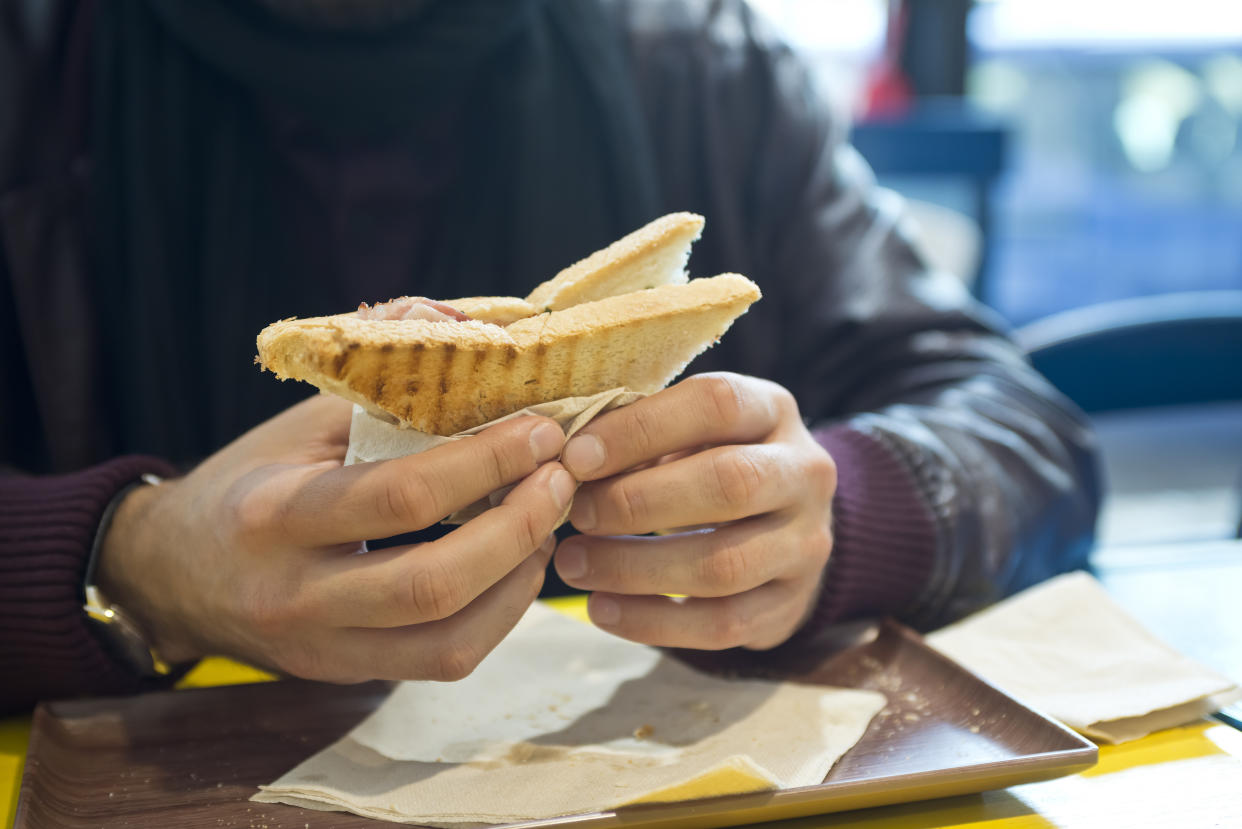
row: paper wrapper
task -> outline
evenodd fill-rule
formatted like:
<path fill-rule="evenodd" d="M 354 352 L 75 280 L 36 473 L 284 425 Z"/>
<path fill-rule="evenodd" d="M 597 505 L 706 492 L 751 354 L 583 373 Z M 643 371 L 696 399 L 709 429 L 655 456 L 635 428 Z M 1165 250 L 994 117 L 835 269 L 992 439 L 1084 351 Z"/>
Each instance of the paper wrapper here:
<path fill-rule="evenodd" d="M 1079 731 L 1102 742 L 1119 743 L 1198 719 L 1240 696 L 1233 682 L 1187 658 L 1154 637 L 1113 602 L 1099 583 L 1090 575 L 1080 572 L 1061 576 L 1027 590 L 925 638 L 931 646 L 1023 701 Z"/>
<path fill-rule="evenodd" d="M 423 452 L 448 442 L 474 435 L 494 425 L 526 415 L 537 415 L 551 418 L 559 423 L 568 438 L 601 414 L 639 400 L 646 395 L 623 388 L 617 388 L 586 397 L 565 398 L 529 407 L 465 431 L 446 437 L 403 428 L 374 416 L 358 405 L 354 406 L 345 464 L 386 460 Z M 493 493 L 488 497 L 449 516 L 444 523 L 459 524 L 464 523 L 487 509 L 500 503 L 511 488 L 507 487 Z"/>
<path fill-rule="evenodd" d="M 263 789 L 254 799 L 353 813 L 393 821 L 439 825 L 492 824 L 602 811 L 629 804 L 685 799 L 821 783 L 836 760 L 857 742 L 886 701 L 881 693 L 751 680 L 726 680 L 699 673 L 645 646 L 618 639 L 537 604 L 469 678 L 456 683 L 402 683 L 376 712 L 348 735 Z"/>

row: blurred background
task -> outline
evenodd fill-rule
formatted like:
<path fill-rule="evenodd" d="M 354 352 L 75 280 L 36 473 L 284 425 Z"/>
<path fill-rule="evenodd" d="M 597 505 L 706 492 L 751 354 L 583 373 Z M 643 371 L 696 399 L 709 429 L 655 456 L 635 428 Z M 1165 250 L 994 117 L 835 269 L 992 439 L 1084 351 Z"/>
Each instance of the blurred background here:
<path fill-rule="evenodd" d="M 853 124 L 853 141 L 882 182 L 910 199 L 923 248 L 934 263 L 961 275 L 980 299 L 1008 321 L 1040 370 L 1091 413 L 1101 436 L 1110 490 L 1100 527 L 1103 557 L 1142 558 L 1145 545 L 1236 537 L 1242 525 L 1242 3 L 1219 0 L 751 0 L 752 5 L 813 63 L 834 107 Z"/>

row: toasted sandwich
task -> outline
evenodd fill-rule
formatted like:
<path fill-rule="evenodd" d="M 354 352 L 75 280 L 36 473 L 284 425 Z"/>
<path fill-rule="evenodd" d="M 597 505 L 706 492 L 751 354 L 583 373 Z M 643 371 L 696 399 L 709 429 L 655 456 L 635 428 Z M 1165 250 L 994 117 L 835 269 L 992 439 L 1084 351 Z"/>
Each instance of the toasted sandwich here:
<path fill-rule="evenodd" d="M 427 433 L 449 436 L 534 404 L 621 388 L 650 394 L 666 386 L 696 356 L 717 341 L 761 293 L 751 281 L 735 273 L 690 280 L 685 270 L 691 246 L 701 233 L 704 218 L 687 212 L 663 216 L 568 268 L 534 289 L 527 297 L 472 297 L 440 302 L 407 296 L 335 316 L 284 320 L 268 326 L 258 335 L 258 362 L 281 379 L 299 379 L 359 404 L 378 418 Z"/>

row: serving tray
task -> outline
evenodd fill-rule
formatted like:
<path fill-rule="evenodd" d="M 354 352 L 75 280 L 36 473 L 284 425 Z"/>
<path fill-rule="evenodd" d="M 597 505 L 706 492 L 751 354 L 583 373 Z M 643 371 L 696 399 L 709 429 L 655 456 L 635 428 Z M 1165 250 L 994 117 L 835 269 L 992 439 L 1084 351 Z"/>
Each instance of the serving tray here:
<path fill-rule="evenodd" d="M 258 785 L 271 782 L 302 760 L 340 738 L 384 700 L 390 687 L 382 682 L 346 687 L 286 680 L 262 684 L 152 693 L 133 697 L 47 703 L 36 709 L 15 824 L 20 829 L 75 829 L 79 827 L 148 827 L 304 829 L 311 827 L 378 827 L 382 823 L 354 815 L 248 802 Z M 1096 763 L 1096 747 L 1073 732 L 1027 708 L 928 647 L 917 634 L 892 621 L 832 629 L 817 640 L 751 657 L 743 674 L 881 691 L 889 701 L 859 742 L 841 758 L 821 785 L 754 794 L 630 807 L 610 812 L 531 822 L 521 826 L 625 827 L 715 827 L 817 814 L 989 790 L 1061 776 L 1086 769 Z M 683 660 L 707 670 L 736 673 L 737 656 L 678 651 Z"/>

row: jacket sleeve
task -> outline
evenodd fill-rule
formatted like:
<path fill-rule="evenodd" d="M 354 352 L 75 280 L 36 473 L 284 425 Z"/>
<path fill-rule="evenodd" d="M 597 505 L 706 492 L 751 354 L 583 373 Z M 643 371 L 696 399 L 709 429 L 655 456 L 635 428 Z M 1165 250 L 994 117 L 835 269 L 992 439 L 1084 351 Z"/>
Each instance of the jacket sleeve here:
<path fill-rule="evenodd" d="M 709 223 L 691 266 L 745 272 L 760 284 L 765 296 L 695 368 L 734 368 L 777 379 L 794 393 L 813 431 L 837 462 L 839 485 L 833 508 L 835 541 L 816 618 L 821 623 L 861 615 L 891 614 L 922 628 L 934 627 L 1058 572 L 1085 566 L 1099 500 L 1094 439 L 1083 415 L 1032 369 L 995 314 L 973 301 L 958 276 L 932 270 L 919 253 L 899 197 L 877 187 L 869 168 L 845 139 L 803 61 L 740 1 L 722 0 L 713 4 L 673 3 L 661 6 L 663 28 L 653 25 L 650 4 L 630 2 L 638 78 L 648 106 L 669 208 L 702 210 Z"/>
<path fill-rule="evenodd" d="M 1083 415 L 1031 367 L 997 318 L 971 300 L 960 278 L 929 269 L 911 238 L 899 198 L 876 187 L 867 166 L 833 128 L 825 106 L 795 56 L 780 47 L 768 51 L 775 87 L 761 146 L 782 148 L 756 166 L 771 204 L 754 215 L 781 219 L 757 237 L 769 240 L 770 270 L 788 287 L 782 302 L 791 322 L 782 362 L 800 369 L 791 384 L 820 439 L 838 458 L 840 486 L 835 512 L 837 541 L 819 612 L 829 618 L 858 611 L 868 584 L 886 578 L 900 580 L 911 568 L 923 571 L 918 588 L 892 592 L 889 606 L 864 608 L 894 612 L 921 627 L 933 627 L 1059 572 L 1084 566 L 1100 498 L 1094 440 Z"/>

